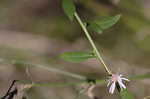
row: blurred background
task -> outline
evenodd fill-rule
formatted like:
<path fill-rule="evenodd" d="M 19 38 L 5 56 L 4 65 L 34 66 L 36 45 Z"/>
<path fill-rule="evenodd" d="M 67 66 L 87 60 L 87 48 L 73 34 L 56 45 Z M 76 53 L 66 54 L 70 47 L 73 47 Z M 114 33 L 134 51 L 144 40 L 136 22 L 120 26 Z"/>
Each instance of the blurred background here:
<path fill-rule="evenodd" d="M 66 15 L 63 12 L 61 5 L 61 0 L 0 0 L 0 69 L 0 96 L 4 95 L 9 87 L 12 81 L 16 79 L 21 80 L 26 80 L 31 81 L 37 83 L 59 83 L 74 82 L 79 80 L 77 79 L 54 72 L 50 72 L 42 69 L 29 66 L 28 71 L 26 66 L 22 66 L 22 64 L 12 64 L 12 60 L 22 61 L 29 62 L 35 64 L 40 64 L 55 68 L 61 70 L 89 77 L 97 78 L 101 79 L 107 77 L 103 67 L 95 60 L 93 59 L 80 63 L 72 63 L 66 62 L 59 58 L 58 59 L 58 55 L 64 52 L 69 51 L 88 51 L 92 49 L 86 38 L 83 32 L 79 26 L 76 21 L 70 22 Z M 74 0 L 79 14 L 84 21 L 95 18 L 105 16 L 113 16 L 117 14 L 122 14 L 121 20 L 115 25 L 101 34 L 95 33 L 91 33 L 91 34 L 97 45 L 101 50 L 102 55 L 106 63 L 111 69 L 114 73 L 121 73 L 128 77 L 129 76 L 133 75 L 149 73 L 150 71 L 150 9 L 150 0 Z M 33 87 L 26 93 L 27 99 L 77 99 L 76 97 L 78 92 L 79 86 L 65 86 L 57 87 L 53 86 L 39 87 Z M 128 88 L 134 95 L 136 99 L 143 99 L 147 96 L 150 96 L 150 80 L 142 80 L 138 81 L 133 81 L 128 84 Z M 106 85 L 98 85 L 98 87 L 93 90 L 99 99 L 119 99 L 117 92 L 113 95 L 108 94 L 107 90 Z M 88 99 L 88 96 L 82 94 L 79 99 Z"/>

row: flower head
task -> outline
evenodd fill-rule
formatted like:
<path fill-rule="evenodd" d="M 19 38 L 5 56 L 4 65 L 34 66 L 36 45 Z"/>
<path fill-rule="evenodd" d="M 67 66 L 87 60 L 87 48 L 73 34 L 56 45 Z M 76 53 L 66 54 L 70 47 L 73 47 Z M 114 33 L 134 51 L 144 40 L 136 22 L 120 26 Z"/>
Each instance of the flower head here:
<path fill-rule="evenodd" d="M 116 86 L 117 83 L 122 91 L 123 88 L 124 89 L 126 89 L 126 87 L 123 82 L 123 80 L 128 81 L 130 81 L 126 78 L 122 77 L 122 75 L 118 74 L 112 74 L 109 80 L 108 81 L 107 87 L 108 86 L 110 86 L 109 91 L 109 93 L 113 94 Z"/>

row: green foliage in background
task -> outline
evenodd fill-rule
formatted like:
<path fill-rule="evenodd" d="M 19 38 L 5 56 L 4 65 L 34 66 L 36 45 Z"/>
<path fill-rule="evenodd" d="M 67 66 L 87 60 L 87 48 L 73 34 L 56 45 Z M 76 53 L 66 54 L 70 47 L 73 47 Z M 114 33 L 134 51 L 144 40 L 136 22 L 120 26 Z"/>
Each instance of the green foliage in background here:
<path fill-rule="evenodd" d="M 124 90 L 120 92 L 121 99 L 135 99 L 133 95 L 127 90 Z"/>

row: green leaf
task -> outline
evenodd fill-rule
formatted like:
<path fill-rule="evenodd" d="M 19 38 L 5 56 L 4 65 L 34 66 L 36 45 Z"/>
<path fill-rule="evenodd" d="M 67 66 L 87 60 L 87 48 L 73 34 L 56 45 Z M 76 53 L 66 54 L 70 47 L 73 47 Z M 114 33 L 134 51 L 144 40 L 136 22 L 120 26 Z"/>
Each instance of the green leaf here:
<path fill-rule="evenodd" d="M 89 30 L 96 32 L 100 34 L 103 32 L 100 26 L 97 24 L 93 22 L 92 21 L 88 27 Z"/>
<path fill-rule="evenodd" d="M 134 99 L 134 97 L 132 93 L 131 93 L 126 89 L 122 91 L 121 90 L 120 95 L 121 99 Z"/>
<path fill-rule="evenodd" d="M 121 16 L 122 15 L 115 15 L 117 16 L 110 17 L 106 17 L 99 19 L 98 19 L 91 21 L 88 22 L 88 29 L 89 29 L 95 32 L 102 33 L 102 31 L 107 29 L 111 27 L 115 24 L 117 23 Z"/>
<path fill-rule="evenodd" d="M 93 53 L 89 52 L 66 52 L 62 54 L 61 53 L 60 57 L 65 60 L 71 62 L 81 62 L 86 60 L 90 58 L 95 58 L 95 55 Z"/>
<path fill-rule="evenodd" d="M 62 2 L 62 6 L 65 13 L 69 18 L 72 22 L 74 18 L 74 14 L 76 10 L 75 11 L 75 6 L 72 0 L 63 0 Z"/>

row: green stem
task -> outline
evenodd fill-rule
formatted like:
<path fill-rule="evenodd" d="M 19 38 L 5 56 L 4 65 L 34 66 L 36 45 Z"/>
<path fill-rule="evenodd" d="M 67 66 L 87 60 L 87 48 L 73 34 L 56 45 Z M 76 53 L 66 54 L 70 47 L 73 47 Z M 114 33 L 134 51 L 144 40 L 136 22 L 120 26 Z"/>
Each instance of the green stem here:
<path fill-rule="evenodd" d="M 87 81 L 81 81 L 83 82 L 79 82 L 65 83 L 66 82 L 60 83 L 35 83 L 34 82 L 33 87 L 45 87 L 43 86 L 47 87 L 49 86 L 52 87 L 61 87 L 68 86 L 79 85 L 85 83 Z"/>
<path fill-rule="evenodd" d="M 44 69 L 48 71 L 60 74 L 74 78 L 79 79 L 85 81 L 87 78 L 84 76 L 83 76 L 76 74 L 61 70 L 51 67 L 48 65 L 39 64 L 35 64 L 25 61 L 20 61 L 22 60 L 19 61 L 15 60 L 11 60 L 1 59 L 0 57 L 0 63 L 7 64 L 14 64 L 12 65 L 16 64 L 14 65 L 18 64 L 22 66 L 36 67 L 40 68 L 44 70 Z M 55 67 L 57 67 L 56 65 Z"/>
<path fill-rule="evenodd" d="M 108 73 L 110 76 L 112 74 L 110 70 L 108 68 L 100 54 L 92 39 L 90 35 L 89 36 L 89 32 L 88 32 L 86 27 L 82 21 L 77 13 L 75 11 L 74 17 L 75 15 L 75 17 L 79 23 L 81 27 L 85 33 L 85 34 L 87 37 L 94 50 L 96 55 L 98 59 L 103 65 L 105 69 Z"/>

